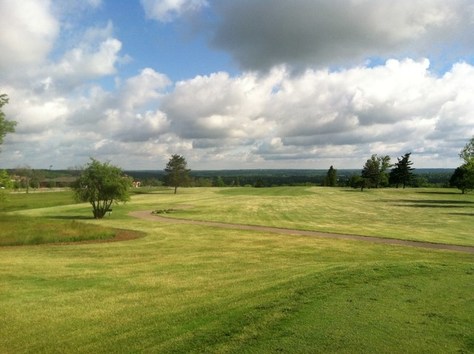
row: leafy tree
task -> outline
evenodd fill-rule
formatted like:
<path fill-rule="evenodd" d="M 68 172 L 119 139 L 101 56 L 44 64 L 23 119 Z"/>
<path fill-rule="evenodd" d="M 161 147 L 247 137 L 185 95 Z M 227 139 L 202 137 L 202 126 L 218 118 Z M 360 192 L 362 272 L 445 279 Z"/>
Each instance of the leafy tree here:
<path fill-rule="evenodd" d="M 194 186 L 197 187 L 212 187 L 213 185 L 213 181 L 209 178 L 205 178 L 201 177 L 194 180 Z"/>
<path fill-rule="evenodd" d="M 388 183 L 388 177 L 386 171 L 390 166 L 390 158 L 388 155 L 384 156 L 377 156 L 377 154 L 373 154 L 370 159 L 367 160 L 363 168 L 362 173 L 362 178 L 366 179 L 367 184 L 366 187 L 373 187 L 377 188 L 380 186 L 386 186 Z"/>
<path fill-rule="evenodd" d="M 11 179 L 11 177 L 6 170 L 0 170 L 0 188 L 2 188 L 9 189 L 13 187 L 13 183 Z"/>
<path fill-rule="evenodd" d="M 13 184 L 10 176 L 6 170 L 0 170 L 0 201 L 4 201 L 6 199 L 4 191 L 4 189 L 9 189 L 13 187 Z"/>
<path fill-rule="evenodd" d="M 360 188 L 361 191 L 363 191 L 365 187 L 366 188 L 368 184 L 368 180 L 367 179 L 357 175 L 352 175 L 354 176 L 351 176 L 349 183 L 352 188 Z"/>
<path fill-rule="evenodd" d="M 186 159 L 182 156 L 177 154 L 173 154 L 170 159 L 166 166 L 165 170 L 166 174 L 165 179 L 167 185 L 173 187 L 174 187 L 174 194 L 176 194 L 178 187 L 187 185 L 189 182 L 189 174 L 191 170 L 187 168 L 187 164 Z"/>
<path fill-rule="evenodd" d="M 130 200 L 129 191 L 132 180 L 128 177 L 124 175 L 123 170 L 108 163 L 103 163 L 91 158 L 91 162 L 87 164 L 81 174 L 75 182 L 73 188 L 77 201 L 88 202 L 92 205 L 94 218 L 99 219 L 103 218 L 110 208 L 113 203 L 124 202 Z"/>
<path fill-rule="evenodd" d="M 323 182 L 324 186 L 335 187 L 337 184 L 337 170 L 332 167 L 334 166 L 330 166 L 329 171 L 328 169 L 327 174 Z"/>
<path fill-rule="evenodd" d="M 400 158 L 397 158 L 398 162 L 394 165 L 395 167 L 391 170 L 389 180 L 391 184 L 395 184 L 397 189 L 401 183 L 404 189 L 412 180 L 413 176 L 412 170 L 415 170 L 411 167 L 414 163 L 410 161 L 410 157 L 411 153 L 407 153 Z"/>
<path fill-rule="evenodd" d="M 7 133 L 13 133 L 16 123 L 17 122 L 6 120 L 5 115 L 1 108 L 6 104 L 7 104 L 9 100 L 7 95 L 5 94 L 0 94 L 0 146 L 3 142 L 3 139 Z"/>
<path fill-rule="evenodd" d="M 41 184 L 41 181 L 44 180 L 44 175 L 43 171 L 34 169 L 31 171 L 30 186 L 30 187 L 36 189 L 40 188 Z"/>
<path fill-rule="evenodd" d="M 464 147 L 461 151 L 459 155 L 462 160 L 464 160 L 465 163 L 469 163 L 470 161 L 474 160 L 474 135 L 471 139 Z"/>
<path fill-rule="evenodd" d="M 33 173 L 33 171 L 31 167 L 27 165 L 23 165 L 25 166 L 15 168 L 15 175 L 20 176 L 20 180 L 17 183 L 17 188 L 25 188 L 27 194 L 29 193 L 29 189 L 31 185 L 30 183 Z"/>
<path fill-rule="evenodd" d="M 218 187 L 224 187 L 226 186 L 224 181 L 221 176 L 216 176 L 218 177 L 215 177 L 213 182 L 213 186 Z"/>
<path fill-rule="evenodd" d="M 474 188 L 474 166 L 469 167 L 467 164 L 463 164 L 463 165 L 455 169 L 455 170 L 449 181 L 450 186 L 458 188 L 464 195 L 468 191 Z"/>
<path fill-rule="evenodd" d="M 474 190 L 474 137 L 472 137 L 470 141 L 464 146 L 459 155 L 459 156 L 464 162 L 464 164 L 457 168 L 451 177 L 450 182 L 450 186 L 456 187 L 461 190 L 464 195 L 467 191 Z"/>

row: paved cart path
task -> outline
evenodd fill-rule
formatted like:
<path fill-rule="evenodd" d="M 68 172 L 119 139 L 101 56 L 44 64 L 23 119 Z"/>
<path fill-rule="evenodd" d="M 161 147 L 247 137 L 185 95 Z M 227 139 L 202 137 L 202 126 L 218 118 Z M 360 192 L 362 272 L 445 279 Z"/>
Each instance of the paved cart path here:
<path fill-rule="evenodd" d="M 186 219 L 164 217 L 160 215 L 152 214 L 152 211 L 148 210 L 144 211 L 138 211 L 130 212 L 129 215 L 138 218 L 156 222 L 179 224 L 199 225 L 231 229 L 235 229 L 256 231 L 292 235 L 301 235 L 315 237 L 320 237 L 338 239 L 346 239 L 386 244 L 398 245 L 415 247 L 432 249 L 456 251 L 470 253 L 474 253 L 474 247 L 470 246 L 465 246 L 445 244 L 417 241 L 394 239 L 371 236 L 365 236 L 331 233 L 315 231 L 311 231 L 263 226 L 238 224 L 207 221 L 202 221 Z"/>

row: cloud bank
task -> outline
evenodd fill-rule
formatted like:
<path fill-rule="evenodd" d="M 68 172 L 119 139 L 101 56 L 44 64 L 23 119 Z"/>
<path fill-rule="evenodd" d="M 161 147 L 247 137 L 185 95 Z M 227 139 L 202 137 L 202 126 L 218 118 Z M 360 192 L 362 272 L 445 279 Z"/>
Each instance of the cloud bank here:
<path fill-rule="evenodd" d="M 65 168 L 86 163 L 90 156 L 110 161 L 128 169 L 162 169 L 171 154 L 185 154 L 192 168 L 327 168 L 331 165 L 341 168 L 360 168 L 371 154 L 389 154 L 394 158 L 410 151 L 416 167 L 453 167 L 459 164 L 457 153 L 474 133 L 474 67 L 468 45 L 474 43 L 474 8 L 470 1 L 458 0 L 447 1 L 429 0 L 400 1 L 389 5 L 385 2 L 369 0 L 319 1 L 196 1 L 141 1 L 144 17 L 166 24 L 189 12 L 206 14 L 200 25 L 209 37 L 209 45 L 229 53 L 242 70 L 233 74 L 218 68 L 208 75 L 197 75 L 175 83 L 156 67 L 143 67 L 132 75 L 122 76 L 120 69 L 133 59 L 133 53 L 127 53 L 112 21 L 80 27 L 61 16 L 76 11 L 99 11 L 105 2 L 70 3 L 69 9 L 53 1 L 1 1 L 0 11 L 7 11 L 13 15 L 0 25 L 0 60 L 0 92 L 8 93 L 11 103 L 3 108 L 8 117 L 18 122 L 16 133 L 7 136 L 0 157 L 1 167 L 14 167 L 27 164 L 36 168 Z M 443 63 L 440 71 L 439 55 L 455 58 Z M 69 28 L 77 28 L 71 39 Z M 35 19 L 27 22 L 32 11 Z"/>

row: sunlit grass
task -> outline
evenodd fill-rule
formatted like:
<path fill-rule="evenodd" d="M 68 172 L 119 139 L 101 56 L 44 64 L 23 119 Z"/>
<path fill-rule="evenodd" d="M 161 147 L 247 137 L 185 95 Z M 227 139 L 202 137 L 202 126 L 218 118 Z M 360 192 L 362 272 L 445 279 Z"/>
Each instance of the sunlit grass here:
<path fill-rule="evenodd" d="M 65 191 L 51 191 L 39 192 L 31 191 L 30 193 L 20 192 L 14 192 L 4 193 L 4 199 L 0 203 L 0 212 L 6 212 L 38 208 L 53 206 L 73 204 L 74 202 L 73 192 L 70 190 Z"/>
<path fill-rule="evenodd" d="M 473 273 L 472 256 L 447 252 L 433 252 L 409 248 L 251 232 L 179 225 L 157 225 L 135 220 L 128 223 L 134 229 L 148 232 L 148 237 L 124 243 L 29 247 L 0 249 L 1 315 L 4 320 L 0 326 L 0 346 L 8 352 L 49 352 L 53 351 L 100 352 L 241 352 L 451 352 L 472 350 Z"/>
<path fill-rule="evenodd" d="M 453 189 L 375 189 L 362 192 L 350 189 L 307 187 L 280 187 L 278 188 L 209 188 L 183 189 L 176 195 L 162 193 L 135 197 L 126 208 L 133 208 L 137 203 L 150 210 L 175 209 L 166 217 L 172 217 L 278 227 L 349 234 L 373 236 L 465 245 L 474 245 L 474 194 L 464 195 Z"/>
<path fill-rule="evenodd" d="M 129 204 L 115 206 L 111 216 L 99 221 L 93 220 L 89 204 L 67 205 L 22 211 L 8 216 L 43 222 L 75 223 L 93 227 L 128 229 L 146 233 L 146 237 L 125 242 L 11 247 L 0 247 L 0 346 L 4 353 L 43 352 L 266 353 L 280 352 L 299 353 L 331 352 L 358 353 L 465 353 L 474 352 L 473 320 L 474 306 L 474 259 L 471 254 L 351 241 L 227 229 L 191 225 L 165 224 L 132 218 L 126 214 L 132 210 L 174 209 L 168 216 L 282 226 L 290 225 L 313 229 L 345 212 L 332 227 L 348 227 L 352 224 L 365 232 L 382 232 L 363 225 L 369 220 L 373 228 L 382 227 L 400 233 L 403 217 L 412 215 L 414 235 L 420 237 L 416 229 L 433 230 L 427 221 L 451 213 L 451 234 L 463 235 L 462 220 L 472 227 L 471 195 L 466 198 L 439 190 L 383 191 L 361 193 L 329 188 L 289 189 L 196 189 L 181 189 L 176 196 L 166 191 L 136 195 Z M 440 239 L 450 240 L 447 226 L 441 225 Z M 388 219 L 368 216 L 378 212 Z M 12 228 L 21 228 L 22 222 L 13 222 Z M 367 213 L 366 219 L 349 218 Z M 458 213 L 465 213 L 465 219 L 456 219 Z"/>

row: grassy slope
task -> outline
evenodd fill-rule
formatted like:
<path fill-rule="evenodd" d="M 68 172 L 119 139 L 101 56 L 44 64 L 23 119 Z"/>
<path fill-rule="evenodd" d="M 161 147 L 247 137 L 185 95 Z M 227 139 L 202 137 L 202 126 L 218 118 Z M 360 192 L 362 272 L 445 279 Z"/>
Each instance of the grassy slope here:
<path fill-rule="evenodd" d="M 87 224 L 79 222 L 75 219 L 87 219 L 91 216 L 90 212 L 79 217 L 77 216 L 70 217 L 64 213 L 54 214 L 49 213 L 47 217 L 42 217 L 42 212 L 46 207 L 50 207 L 54 210 L 61 205 L 70 205 L 74 201 L 72 191 L 49 191 L 47 192 L 13 193 L 4 195 L 4 199 L 0 203 L 0 225 L 1 229 L 0 240 L 0 246 L 29 245 L 63 242 L 74 242 L 112 239 L 117 235 L 118 231 L 110 228 L 104 228 L 98 224 Z M 30 217 L 21 214 L 28 214 L 33 212 L 32 216 L 40 216 L 38 217 Z M 73 206 L 73 208 L 78 208 L 78 206 Z"/>
<path fill-rule="evenodd" d="M 162 194 L 137 196 L 128 205 L 115 208 L 113 217 L 102 221 L 102 225 L 148 232 L 148 237 L 126 242 L 60 246 L 35 246 L 0 248 L 0 344 L 3 352 L 213 352 L 387 352 L 439 352 L 474 352 L 473 320 L 474 306 L 473 255 L 364 243 L 187 226 L 152 223 L 125 217 L 126 210 L 181 205 L 187 216 L 200 215 L 196 210 L 211 205 L 223 208 L 238 196 L 214 195 L 214 189 L 199 194 L 194 189 L 177 196 Z M 90 212 L 85 204 L 30 211 L 30 215 L 63 215 L 68 217 L 83 216 Z M 309 198 L 305 190 L 280 190 L 258 193 L 275 193 L 291 206 L 293 192 Z M 260 195 L 255 199 L 268 201 L 269 196 Z"/>

